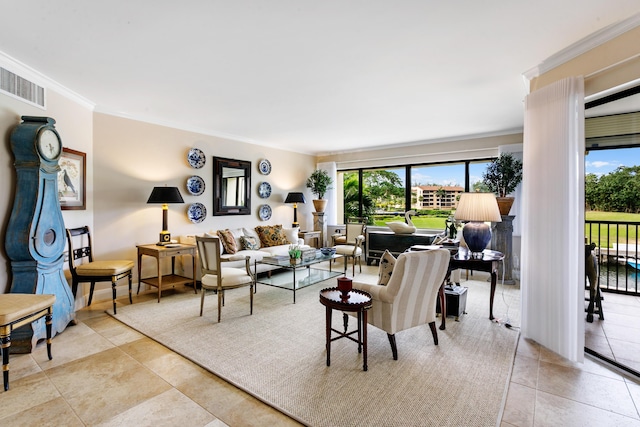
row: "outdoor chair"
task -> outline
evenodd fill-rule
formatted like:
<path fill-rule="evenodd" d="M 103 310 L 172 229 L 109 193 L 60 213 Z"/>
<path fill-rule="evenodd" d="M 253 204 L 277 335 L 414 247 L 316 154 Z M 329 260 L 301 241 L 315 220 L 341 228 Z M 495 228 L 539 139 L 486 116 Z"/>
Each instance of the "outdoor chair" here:
<path fill-rule="evenodd" d="M 585 254 L 586 258 L 585 263 L 585 269 L 589 292 L 588 305 L 586 310 L 587 314 L 587 322 L 592 323 L 594 313 L 599 315 L 599 320 L 604 320 L 604 316 L 602 308 L 602 297 L 598 277 L 598 269 L 597 258 L 594 256 L 593 251 L 596 246 L 594 242 L 585 246 Z"/>

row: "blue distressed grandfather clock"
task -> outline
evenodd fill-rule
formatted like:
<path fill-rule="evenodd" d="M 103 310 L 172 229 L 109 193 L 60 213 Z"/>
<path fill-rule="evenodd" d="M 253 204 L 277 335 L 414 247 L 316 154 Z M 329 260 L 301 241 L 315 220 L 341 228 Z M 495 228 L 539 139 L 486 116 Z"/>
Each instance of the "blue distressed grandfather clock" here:
<path fill-rule="evenodd" d="M 15 127 L 10 138 L 16 173 L 16 187 L 14 201 L 5 239 L 5 250 L 11 262 L 12 280 L 10 293 L 53 294 L 57 297 L 53 309 L 53 320 L 52 331 L 53 335 L 63 331 L 70 322 L 75 321 L 74 299 L 63 272 L 64 254 L 66 240 L 65 229 L 58 196 L 57 176 L 60 169 L 58 163 L 62 150 L 61 139 L 54 126 L 56 120 L 46 117 L 22 116 L 22 122 Z M 12 334 L 12 351 L 23 352 L 30 352 L 38 341 L 46 337 L 45 325 L 43 321 L 38 321 L 19 329 Z"/>

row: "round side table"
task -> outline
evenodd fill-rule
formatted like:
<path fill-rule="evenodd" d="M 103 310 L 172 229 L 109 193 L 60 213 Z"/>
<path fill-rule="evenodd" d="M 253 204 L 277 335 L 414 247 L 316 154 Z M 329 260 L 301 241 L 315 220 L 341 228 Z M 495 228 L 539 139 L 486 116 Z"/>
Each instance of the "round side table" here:
<path fill-rule="evenodd" d="M 326 364 L 330 367 L 330 358 L 331 342 L 341 338 L 347 338 L 358 343 L 358 352 L 363 354 L 363 370 L 367 372 L 367 310 L 372 306 L 372 299 L 370 294 L 364 291 L 353 289 L 347 293 L 345 299 L 342 292 L 336 288 L 328 288 L 320 291 L 319 300 L 326 308 L 326 347 L 327 359 Z M 346 312 L 356 312 L 358 323 L 357 329 L 347 333 L 347 322 L 345 313 L 344 333 L 332 328 L 332 310 L 334 309 Z M 332 332 L 338 333 L 336 337 L 332 338 Z M 351 336 L 357 333 L 357 339 Z"/>

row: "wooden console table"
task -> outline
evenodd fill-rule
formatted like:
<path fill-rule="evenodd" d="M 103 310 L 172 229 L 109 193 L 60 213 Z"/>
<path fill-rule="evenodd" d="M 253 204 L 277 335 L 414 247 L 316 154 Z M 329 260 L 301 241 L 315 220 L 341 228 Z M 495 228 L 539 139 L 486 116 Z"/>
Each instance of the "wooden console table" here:
<path fill-rule="evenodd" d="M 366 261 L 368 266 L 373 261 L 379 262 L 380 258 L 386 249 L 396 257 L 408 250 L 411 246 L 418 245 L 430 245 L 438 234 L 421 234 L 417 233 L 411 234 L 399 234 L 389 231 L 370 231 L 367 227 L 366 236 Z"/>
<path fill-rule="evenodd" d="M 192 283 L 195 293 L 197 293 L 196 280 L 196 245 L 181 244 L 174 246 L 161 246 L 154 244 L 137 245 L 138 259 L 138 288 L 137 292 L 139 293 L 141 283 L 145 283 L 158 289 L 158 303 L 160 300 L 162 287 L 172 287 L 176 285 Z M 175 257 L 181 255 L 191 255 L 193 264 L 193 279 L 175 274 Z M 141 275 L 142 258 L 143 254 L 157 259 L 157 276 L 143 279 Z M 171 275 L 162 275 L 161 260 L 171 258 Z"/>
<path fill-rule="evenodd" d="M 497 280 L 497 273 L 500 263 L 504 258 L 504 254 L 500 252 L 486 249 L 482 252 L 482 256 L 478 258 L 472 257 L 470 252 L 464 248 L 460 248 L 458 252 L 452 256 L 450 260 L 448 276 L 450 272 L 458 268 L 476 271 L 481 271 L 490 273 L 491 287 L 489 301 L 489 319 L 494 321 L 493 306 Z M 440 329 L 444 330 L 446 326 L 446 302 L 444 302 L 442 311 L 443 313 Z"/>

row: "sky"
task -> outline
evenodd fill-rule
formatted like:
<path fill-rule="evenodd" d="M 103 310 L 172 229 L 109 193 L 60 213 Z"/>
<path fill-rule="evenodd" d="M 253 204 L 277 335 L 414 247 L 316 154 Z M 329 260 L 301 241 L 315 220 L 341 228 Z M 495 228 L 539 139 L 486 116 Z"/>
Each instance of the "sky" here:
<path fill-rule="evenodd" d="M 585 174 L 592 173 L 600 176 L 610 173 L 620 166 L 628 166 L 626 167 L 640 165 L 640 147 L 638 148 L 629 148 L 605 150 L 591 150 L 585 158 Z"/>
<path fill-rule="evenodd" d="M 418 183 L 421 185 L 431 184 L 457 186 L 464 187 L 464 164 L 451 164 L 453 165 L 434 166 L 430 167 L 418 168 L 412 170 L 412 183 Z M 488 163 L 472 163 L 470 166 L 470 180 L 471 184 L 482 179 L 482 174 L 485 170 Z"/>
<path fill-rule="evenodd" d="M 592 173 L 599 175 L 604 175 L 612 172 L 620 166 L 631 166 L 640 165 L 640 147 L 635 148 L 628 148 L 604 150 L 592 150 L 585 157 L 585 174 Z M 464 187 L 464 164 L 452 164 L 450 165 L 424 167 L 417 167 L 412 170 L 412 184 L 427 185 L 427 184 L 448 185 Z M 482 175 L 485 170 L 488 163 L 474 163 L 470 164 L 471 186 L 474 182 L 482 180 Z M 396 169 L 390 169 L 398 174 L 404 186 L 404 167 Z"/>

